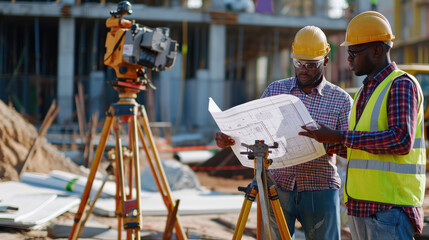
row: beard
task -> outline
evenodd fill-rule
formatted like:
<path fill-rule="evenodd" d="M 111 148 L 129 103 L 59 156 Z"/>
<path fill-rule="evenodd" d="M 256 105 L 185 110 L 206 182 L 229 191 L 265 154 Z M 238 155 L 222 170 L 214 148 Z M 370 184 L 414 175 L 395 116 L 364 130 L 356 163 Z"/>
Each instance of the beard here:
<path fill-rule="evenodd" d="M 315 84 L 315 83 L 320 82 L 323 72 L 324 71 L 320 71 L 312 80 L 305 84 L 303 84 L 300 80 L 299 82 L 299 78 L 296 74 L 296 76 L 298 79 L 298 86 L 302 88 L 303 87 L 308 87 Z"/>
<path fill-rule="evenodd" d="M 361 71 L 356 71 L 353 73 L 357 76 L 360 76 L 367 75 L 367 74 Z"/>
<path fill-rule="evenodd" d="M 366 54 L 364 59 L 361 65 L 360 64 L 360 69 L 358 69 L 353 73 L 357 76 L 361 76 L 368 75 L 371 71 L 368 69 L 372 69 L 373 64 L 368 54 Z M 356 65 L 355 66 L 356 68 Z"/>

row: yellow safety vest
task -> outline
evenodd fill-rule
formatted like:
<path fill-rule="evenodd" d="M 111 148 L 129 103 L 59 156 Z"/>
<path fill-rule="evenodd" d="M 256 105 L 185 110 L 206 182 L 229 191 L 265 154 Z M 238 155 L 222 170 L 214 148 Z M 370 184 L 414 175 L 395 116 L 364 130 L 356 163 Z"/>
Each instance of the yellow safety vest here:
<path fill-rule="evenodd" d="M 345 203 L 349 197 L 358 200 L 402 206 L 418 206 L 422 205 L 424 195 L 426 178 L 425 175 L 425 166 L 426 160 L 424 134 L 423 129 L 424 125 L 423 108 L 423 95 L 419 84 L 413 76 L 408 75 L 413 81 L 418 89 L 419 105 L 417 120 L 417 126 L 413 148 L 408 154 L 404 155 L 382 154 L 372 154 L 362 150 L 347 148 L 347 173 L 345 187 Z M 370 97 L 358 122 L 356 124 L 356 103 L 352 108 L 349 126 L 349 130 L 364 131 L 382 131 L 388 129 L 387 108 L 387 100 L 392 83 L 394 79 L 406 73 L 401 70 L 395 70 L 379 84 Z M 356 94 L 355 99 L 355 104 L 356 100 L 360 94 Z"/>

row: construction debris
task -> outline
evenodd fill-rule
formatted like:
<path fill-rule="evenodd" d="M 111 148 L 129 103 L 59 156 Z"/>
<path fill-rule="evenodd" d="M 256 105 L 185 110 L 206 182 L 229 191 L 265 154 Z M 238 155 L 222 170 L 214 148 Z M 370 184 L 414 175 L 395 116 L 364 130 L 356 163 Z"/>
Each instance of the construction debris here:
<path fill-rule="evenodd" d="M 230 178 L 237 179 L 252 179 L 254 175 L 254 169 L 243 166 L 230 148 L 226 148 L 221 150 L 212 157 L 206 161 L 202 163 L 192 166 L 192 169 L 197 172 L 208 172 L 209 176 L 214 176 Z"/>
<path fill-rule="evenodd" d="M 75 196 L 65 196 L 62 192 L 38 187 L 19 182 L 11 181 L 0 183 L 0 209 L 6 209 L 7 211 L 0 212 L 0 227 L 6 227 L 28 229 L 38 229 L 46 225 L 51 220 L 66 212 L 79 204 L 79 199 Z"/>
<path fill-rule="evenodd" d="M 0 181 L 19 180 L 19 176 L 18 172 L 22 167 L 32 145 L 39 134 L 36 128 L 30 123 L 23 118 L 21 114 L 16 111 L 5 104 L 4 102 L 0 101 Z M 45 138 L 39 140 L 39 147 L 34 153 L 26 168 L 26 171 L 35 172 L 48 173 L 52 170 L 62 170 L 74 173 L 79 173 L 80 171 L 79 167 L 62 153 L 55 147 L 49 143 L 48 143 Z"/>

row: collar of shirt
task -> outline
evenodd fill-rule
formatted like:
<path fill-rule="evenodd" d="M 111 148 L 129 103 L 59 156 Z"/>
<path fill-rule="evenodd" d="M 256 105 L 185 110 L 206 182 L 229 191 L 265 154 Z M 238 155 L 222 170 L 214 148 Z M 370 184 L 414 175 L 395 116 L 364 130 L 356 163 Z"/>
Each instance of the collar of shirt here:
<path fill-rule="evenodd" d="M 367 76 L 364 80 L 363 83 L 364 85 L 368 83 L 369 81 L 373 81 L 380 82 L 386 78 L 390 73 L 396 69 L 397 69 L 396 63 L 394 62 L 392 62 L 384 68 L 371 79 L 370 80 Z"/>
<path fill-rule="evenodd" d="M 312 88 L 312 93 L 316 93 L 315 92 L 322 96 L 324 95 L 323 92 L 323 90 L 327 82 L 327 81 L 324 75 L 323 74 L 323 78 L 321 82 L 316 87 Z M 287 89 L 290 91 L 295 88 L 301 90 L 299 86 L 297 81 L 298 81 L 297 77 L 295 76 L 294 80 L 290 86 L 290 89 Z"/>

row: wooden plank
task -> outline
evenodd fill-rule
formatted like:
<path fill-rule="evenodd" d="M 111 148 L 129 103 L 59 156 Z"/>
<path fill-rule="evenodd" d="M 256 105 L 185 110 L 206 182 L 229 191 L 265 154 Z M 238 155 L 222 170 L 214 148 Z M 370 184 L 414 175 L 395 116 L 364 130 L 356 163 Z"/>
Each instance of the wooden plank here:
<path fill-rule="evenodd" d="M 210 16 L 213 23 L 222 24 L 237 24 L 237 13 L 226 12 L 220 11 L 210 11 Z"/>
<path fill-rule="evenodd" d="M 168 216 L 167 221 L 164 232 L 163 236 L 163 240 L 170 240 L 172 237 L 173 228 L 174 228 L 177 218 L 178 207 L 179 205 L 180 200 L 176 200 L 176 202 L 175 206 L 172 211 L 170 209 Z"/>
<path fill-rule="evenodd" d="M 32 157 L 37 149 L 38 146 L 40 141 L 44 136 L 47 130 L 52 123 L 53 121 L 56 117 L 59 111 L 60 107 L 56 105 L 56 101 L 54 100 L 51 105 L 46 116 L 45 117 L 39 130 L 39 134 L 38 135 L 34 141 L 22 165 L 22 166 L 18 172 L 19 177 L 20 176 L 27 166 L 29 161 Z"/>
<path fill-rule="evenodd" d="M 220 218 L 211 219 L 214 221 L 232 230 L 235 230 L 236 226 L 236 224 L 229 221 L 225 219 L 223 219 L 219 217 Z M 257 236 L 257 229 L 253 228 L 245 227 L 244 231 L 243 233 L 250 236 L 255 237 Z M 248 220 L 246 219 L 245 219 L 246 221 Z"/>
<path fill-rule="evenodd" d="M 84 156 L 83 165 L 87 167 L 89 167 L 91 164 L 91 158 L 92 160 L 93 152 L 94 148 L 93 139 L 96 133 L 96 129 L 98 121 L 98 111 L 91 116 L 89 127 L 89 130 L 86 137 L 86 140 L 84 152 Z"/>
<path fill-rule="evenodd" d="M 82 84 L 79 81 L 78 86 L 78 94 L 75 94 L 76 111 L 78 120 L 79 131 L 81 139 L 84 140 L 86 135 L 86 118 L 84 104 L 85 106 L 84 99 L 84 93 Z"/>

